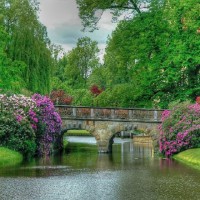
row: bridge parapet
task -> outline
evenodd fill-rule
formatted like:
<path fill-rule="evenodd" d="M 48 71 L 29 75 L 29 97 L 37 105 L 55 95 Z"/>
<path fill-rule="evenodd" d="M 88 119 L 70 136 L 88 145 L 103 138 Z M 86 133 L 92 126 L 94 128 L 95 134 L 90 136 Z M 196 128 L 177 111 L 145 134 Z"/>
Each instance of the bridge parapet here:
<path fill-rule="evenodd" d="M 57 105 L 55 106 L 57 111 L 63 119 L 86 120 L 105 121 L 136 121 L 157 122 L 161 122 L 161 114 L 164 110 L 152 109 L 148 109 L 128 108 L 109 108 L 91 107 L 75 106 L 77 107 L 71 106 L 61 105 Z"/>

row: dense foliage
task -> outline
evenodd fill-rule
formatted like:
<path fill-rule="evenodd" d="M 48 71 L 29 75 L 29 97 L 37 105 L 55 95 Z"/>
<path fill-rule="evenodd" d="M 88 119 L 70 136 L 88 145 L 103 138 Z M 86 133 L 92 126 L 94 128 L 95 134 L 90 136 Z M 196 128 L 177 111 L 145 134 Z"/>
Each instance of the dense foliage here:
<path fill-rule="evenodd" d="M 133 106 L 140 106 L 149 107 L 157 106 L 166 108 L 171 101 L 181 100 L 181 101 L 194 99 L 200 93 L 199 82 L 200 75 L 199 58 L 199 39 L 200 35 L 197 32 L 200 23 L 196 15 L 196 11 L 199 7 L 199 1 L 192 1 L 197 6 L 188 3 L 187 7 L 183 1 L 177 1 L 171 0 L 163 5 L 155 2 L 149 6 L 149 11 L 137 16 L 130 20 L 120 22 L 117 28 L 113 33 L 111 38 L 108 41 L 108 45 L 106 51 L 105 60 L 107 87 L 114 88 L 119 84 L 129 83 L 133 86 L 132 90 L 133 94 L 132 101 Z M 141 105 L 141 100 L 145 100 L 145 104 Z M 186 20 L 191 17 L 194 20 Z M 187 29 L 184 28 L 187 21 Z M 143 17 L 141 21 L 141 16 Z"/>
<path fill-rule="evenodd" d="M 200 61 L 199 57 L 200 49 L 199 41 L 200 35 L 200 22 L 198 12 L 200 5 L 198 0 L 187 1 L 181 0 L 171 0 L 167 1 L 153 0 L 148 1 L 144 0 L 134 1 L 102 1 L 94 0 L 90 1 L 84 0 L 77 0 L 80 16 L 85 27 L 95 28 L 100 17 L 99 13 L 110 9 L 114 17 L 121 15 L 129 15 L 118 23 L 117 27 L 108 38 L 103 64 L 93 65 L 85 74 L 85 79 L 81 74 L 81 66 L 86 64 L 79 62 L 83 57 L 84 48 L 89 52 L 87 43 L 83 43 L 82 49 L 78 46 L 59 61 L 59 66 L 54 78 L 54 85 L 55 89 L 62 89 L 73 97 L 73 104 L 80 105 L 116 106 L 125 107 L 167 108 L 171 102 L 193 100 L 200 94 Z M 90 91 L 93 85 L 105 89 L 98 95 L 91 95 Z M 63 76 L 64 72 L 67 74 Z"/>
<path fill-rule="evenodd" d="M 169 157 L 184 150 L 191 148 L 200 147 L 200 105 L 199 103 L 193 104 L 183 103 L 178 105 L 172 110 L 171 111 L 167 110 L 162 113 L 162 123 L 160 126 L 160 143 L 159 141 L 160 152 L 167 157 Z"/>
<path fill-rule="evenodd" d="M 7 44 L 9 39 L 8 34 L 3 27 L 2 25 L 1 27 L 1 15 L 0 17 L 0 89 L 6 91 L 11 90 L 19 92 L 21 87 L 25 84 L 25 82 L 22 77 L 22 75 L 25 70 L 25 65 L 23 62 L 17 61 L 12 61 L 8 56 L 5 50 L 6 48 L 6 44 Z"/>
<path fill-rule="evenodd" d="M 52 102 L 46 96 L 42 96 L 38 94 L 34 94 L 32 99 L 21 95 L 13 95 L 9 96 L 5 95 L 0 95 L 0 103 L 1 107 L 0 120 L 0 145 L 19 151 L 27 157 L 35 155 L 48 155 L 52 148 L 53 143 L 59 135 L 61 130 L 61 120 L 60 116 L 56 113 Z"/>
<path fill-rule="evenodd" d="M 199 42 L 200 34 L 200 22 L 198 13 L 200 8 L 200 4 L 198 0 L 187 1 L 183 0 L 139 0 L 135 1 L 129 0 L 115 0 L 111 1 L 87 0 L 77 0 L 79 11 L 84 27 L 95 28 L 102 13 L 106 10 L 110 10 L 114 18 L 118 18 L 121 15 L 126 17 L 119 22 L 116 29 L 108 38 L 104 59 L 104 63 L 100 63 L 98 56 L 99 50 L 96 42 L 87 37 L 79 38 L 77 42 L 76 47 L 59 59 L 58 56 L 61 49 L 59 46 L 52 45 L 47 35 L 46 28 L 39 22 L 38 17 L 39 5 L 37 0 L 4 0 L 0 2 L 0 88 L 1 92 L 8 91 L 13 91 L 17 93 L 24 91 L 37 92 L 44 94 L 50 94 L 51 90 L 63 90 L 70 98 L 66 97 L 63 103 L 69 104 L 82 105 L 133 107 L 150 107 L 167 108 L 170 102 L 192 100 L 200 94 L 200 58 L 199 60 L 200 48 Z M 91 89 L 95 85 L 100 91 Z"/>
<path fill-rule="evenodd" d="M 46 29 L 40 22 L 38 18 L 38 11 L 39 9 L 37 0 L 1 0 L 0 3 L 0 88 L 5 92 L 6 91 L 21 92 L 25 89 L 34 92 L 38 92 L 46 94 L 50 91 L 50 81 L 52 74 L 53 67 L 55 63 L 55 61 L 52 55 L 53 53 L 52 46 L 49 39 L 47 35 Z"/>
<path fill-rule="evenodd" d="M 77 40 L 77 46 L 70 51 L 67 56 L 67 60 L 64 72 L 66 83 L 68 86 L 74 89 L 85 87 L 87 84 L 88 78 L 91 73 L 95 67 L 96 68 L 99 64 L 97 54 L 99 51 L 96 41 L 92 41 L 89 37 L 84 37 Z"/>
<path fill-rule="evenodd" d="M 56 99 L 62 104 L 68 104 L 72 103 L 76 105 L 89 105 L 93 104 L 93 99 L 94 97 L 90 91 L 90 88 L 97 83 L 97 79 L 93 77 L 93 72 L 98 70 L 100 65 L 98 55 L 99 50 L 97 46 L 97 42 L 92 40 L 87 37 L 85 37 L 78 39 L 76 46 L 59 60 L 54 74 L 53 81 L 53 96 L 58 96 L 60 95 L 64 97 Z M 64 91 L 67 95 L 61 94 L 55 91 Z M 73 103 L 72 101 L 73 98 Z"/>

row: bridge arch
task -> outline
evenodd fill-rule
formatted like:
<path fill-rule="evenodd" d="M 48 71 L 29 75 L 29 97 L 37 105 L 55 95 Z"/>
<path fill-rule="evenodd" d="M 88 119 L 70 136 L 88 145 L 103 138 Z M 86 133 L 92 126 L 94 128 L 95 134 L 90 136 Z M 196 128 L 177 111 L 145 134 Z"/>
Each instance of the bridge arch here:
<path fill-rule="evenodd" d="M 163 110 L 132 109 L 128 109 L 116 108 L 118 109 L 110 108 L 100 108 L 82 107 L 60 106 L 55 106 L 58 112 L 61 116 L 63 122 L 62 129 L 62 133 L 67 130 L 74 129 L 83 129 L 89 131 L 91 135 L 95 137 L 98 148 L 99 153 L 108 153 L 112 152 L 112 146 L 114 137 L 116 134 L 118 132 L 137 129 L 144 130 L 148 135 L 157 134 L 158 130 L 157 129 L 159 123 L 161 123 L 161 114 Z"/>

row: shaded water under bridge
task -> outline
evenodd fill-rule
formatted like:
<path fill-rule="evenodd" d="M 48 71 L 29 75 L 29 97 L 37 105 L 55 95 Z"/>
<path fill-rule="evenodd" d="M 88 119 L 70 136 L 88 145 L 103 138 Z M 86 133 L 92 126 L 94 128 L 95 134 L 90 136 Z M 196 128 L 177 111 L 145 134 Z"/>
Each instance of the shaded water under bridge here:
<path fill-rule="evenodd" d="M 56 110 L 60 115 L 62 119 L 63 124 L 62 125 L 62 133 L 72 129 L 79 130 L 83 129 L 88 131 L 95 137 L 97 144 L 99 153 L 107 153 L 112 151 L 112 147 L 113 141 L 115 134 L 122 131 L 135 130 L 139 130 L 146 134 L 151 136 L 156 135 L 158 131 L 157 128 L 159 123 L 161 123 L 161 114 L 163 110 L 153 109 L 148 109 L 126 108 L 112 108 L 90 107 L 84 107 L 80 106 L 76 107 L 72 106 L 56 105 Z"/>

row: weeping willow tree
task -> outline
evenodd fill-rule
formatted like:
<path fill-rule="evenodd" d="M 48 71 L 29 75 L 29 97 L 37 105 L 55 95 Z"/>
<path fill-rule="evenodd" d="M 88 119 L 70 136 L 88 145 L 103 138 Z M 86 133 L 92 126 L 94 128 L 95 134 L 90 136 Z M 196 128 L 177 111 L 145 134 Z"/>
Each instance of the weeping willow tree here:
<path fill-rule="evenodd" d="M 18 61 L 14 61 L 14 62 L 10 59 L 8 57 L 5 52 L 6 44 L 8 40 L 8 34 L 7 34 L 2 26 L 0 26 L 0 94 L 1 92 L 12 91 L 19 92 L 25 83 L 22 78 L 23 73 L 25 70 L 25 64 L 22 62 Z"/>
<path fill-rule="evenodd" d="M 0 13 L 2 13 L 3 19 L 0 23 L 8 35 L 8 39 L 6 45 L 5 52 L 8 57 L 12 62 L 17 61 L 24 62 L 25 68 L 21 76 L 25 84 L 23 86 L 29 90 L 33 92 L 37 92 L 45 94 L 50 92 L 50 82 L 54 61 L 52 54 L 50 41 L 47 35 L 46 27 L 39 22 L 37 13 L 39 8 L 37 0 L 2 0 L 0 3 Z"/>

